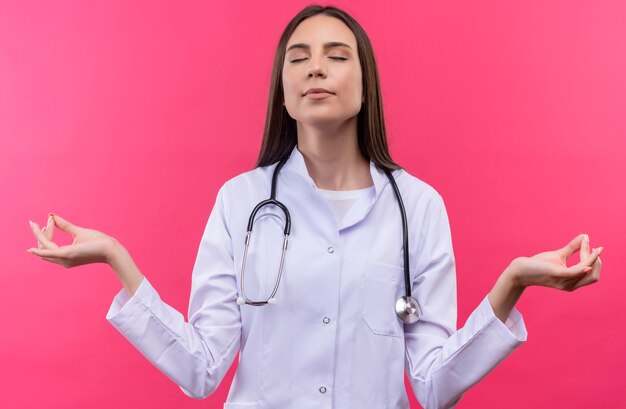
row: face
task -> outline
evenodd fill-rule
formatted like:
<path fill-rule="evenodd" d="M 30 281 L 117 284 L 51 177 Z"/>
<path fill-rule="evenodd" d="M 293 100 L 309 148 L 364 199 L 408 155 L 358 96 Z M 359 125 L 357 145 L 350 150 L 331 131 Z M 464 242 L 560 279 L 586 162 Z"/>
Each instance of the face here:
<path fill-rule="evenodd" d="M 356 38 L 350 29 L 339 19 L 321 14 L 309 18 L 301 22 L 288 40 L 282 74 L 282 80 L 284 92 L 284 104 L 290 116 L 295 120 L 303 124 L 318 125 L 344 122 L 356 116 L 359 112 L 363 101 L 362 74 L 357 48 Z M 304 94 L 311 88 L 324 88 L 329 94 Z M 346 45 L 334 45 L 330 43 L 342 43 Z"/>

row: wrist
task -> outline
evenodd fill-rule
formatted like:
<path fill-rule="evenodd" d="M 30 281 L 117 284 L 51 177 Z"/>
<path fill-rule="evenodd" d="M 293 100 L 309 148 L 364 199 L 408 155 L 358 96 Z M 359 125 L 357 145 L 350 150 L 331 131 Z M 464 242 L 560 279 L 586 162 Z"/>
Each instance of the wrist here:
<path fill-rule="evenodd" d="M 139 287 L 144 278 L 143 276 L 135 264 L 129 252 L 116 239 L 108 254 L 108 263 L 112 268 L 120 280 L 129 295 L 133 296 Z"/>
<path fill-rule="evenodd" d="M 107 264 L 109 264 L 112 268 L 119 264 L 120 260 L 124 257 L 124 255 L 128 253 L 121 243 L 114 238 L 111 238 L 112 242 L 108 249 L 108 250 L 105 254 L 105 259 Z"/>
<path fill-rule="evenodd" d="M 510 270 L 506 269 L 498 278 L 494 286 L 488 295 L 488 298 L 495 315 L 504 323 L 505 323 L 515 305 L 524 291 L 524 287 L 516 280 L 517 276 L 514 270 Z"/>
<path fill-rule="evenodd" d="M 515 265 L 515 261 L 514 261 L 506 268 L 501 277 L 508 282 L 512 289 L 524 290 L 527 286 L 523 281 L 521 275 Z"/>

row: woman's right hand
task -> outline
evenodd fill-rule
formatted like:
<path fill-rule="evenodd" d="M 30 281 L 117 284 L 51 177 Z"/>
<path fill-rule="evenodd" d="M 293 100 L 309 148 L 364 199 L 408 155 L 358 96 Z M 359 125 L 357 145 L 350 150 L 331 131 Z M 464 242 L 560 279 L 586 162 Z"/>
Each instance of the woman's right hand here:
<path fill-rule="evenodd" d="M 91 263 L 109 263 L 114 250 L 119 244 L 116 239 L 101 232 L 95 230 L 79 227 L 74 225 L 57 215 L 50 213 L 47 225 L 41 230 L 36 223 L 29 221 L 34 234 L 39 243 L 39 248 L 31 248 L 26 251 L 39 256 L 47 261 L 62 265 L 64 267 L 68 268 Z M 59 246 L 52 241 L 55 226 L 61 230 L 71 235 L 74 239 L 71 245 Z"/>

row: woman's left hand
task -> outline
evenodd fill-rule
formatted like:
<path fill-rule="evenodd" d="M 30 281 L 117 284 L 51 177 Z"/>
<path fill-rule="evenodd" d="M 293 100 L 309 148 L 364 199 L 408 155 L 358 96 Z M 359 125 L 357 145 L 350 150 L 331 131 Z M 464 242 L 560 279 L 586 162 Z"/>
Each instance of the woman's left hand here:
<path fill-rule="evenodd" d="M 522 288 L 535 285 L 554 288 L 570 292 L 580 287 L 598 282 L 601 268 L 601 262 L 599 255 L 604 247 L 599 247 L 590 252 L 589 237 L 585 234 L 580 234 L 564 247 L 554 251 L 543 252 L 530 257 L 519 257 L 513 260 L 507 269 L 512 276 L 516 284 Z M 575 265 L 568 267 L 567 262 L 570 257 L 580 249 L 580 262 Z"/>

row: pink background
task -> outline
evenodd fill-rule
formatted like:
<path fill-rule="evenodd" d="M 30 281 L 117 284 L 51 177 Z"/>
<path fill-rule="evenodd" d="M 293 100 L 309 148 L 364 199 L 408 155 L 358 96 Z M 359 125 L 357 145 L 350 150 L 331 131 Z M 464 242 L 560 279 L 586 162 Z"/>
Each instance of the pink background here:
<path fill-rule="evenodd" d="M 260 146 L 275 46 L 285 25 L 308 1 L 241 2 L 3 1 L 0 5 L 0 167 L 1 205 L 0 361 L 2 365 L 0 408 L 134 407 L 166 408 L 221 407 L 231 383 L 235 362 L 216 393 L 202 402 L 188 398 L 104 319 L 120 283 L 108 265 L 91 265 L 68 270 L 24 252 L 36 245 L 27 220 L 43 224 L 51 210 L 80 226 L 98 229 L 121 240 L 165 301 L 186 315 L 191 273 L 201 235 L 219 187 L 227 179 L 252 168 Z M 592 246 L 604 246 L 602 279 L 597 284 L 569 293 L 543 287 L 528 288 L 518 304 L 529 330 L 528 341 L 465 395 L 458 408 L 615 408 L 624 403 L 624 297 L 625 219 L 626 87 L 626 7 L 624 1 L 531 1 L 517 2 L 393 2 L 335 1 L 359 21 L 371 38 L 379 64 L 391 153 L 408 171 L 435 187 L 443 195 L 450 217 L 458 271 L 459 327 L 492 287 L 500 273 L 514 257 L 560 248 L 579 233 L 589 233 Z M 57 234 L 57 243 L 70 244 L 69 235 Z M 413 409 L 419 407 L 410 391 Z"/>

